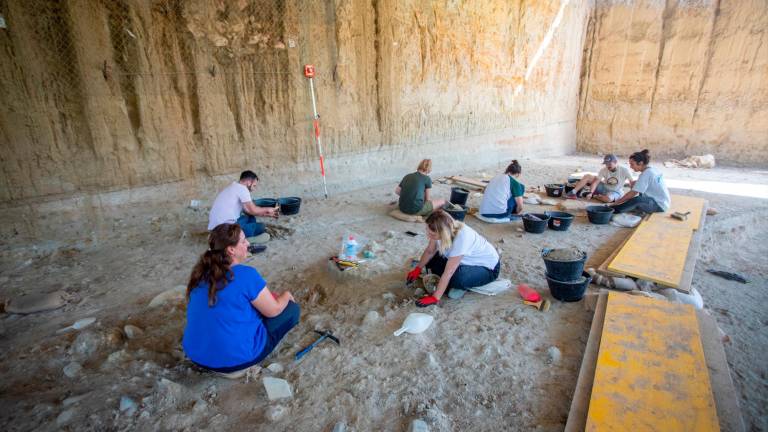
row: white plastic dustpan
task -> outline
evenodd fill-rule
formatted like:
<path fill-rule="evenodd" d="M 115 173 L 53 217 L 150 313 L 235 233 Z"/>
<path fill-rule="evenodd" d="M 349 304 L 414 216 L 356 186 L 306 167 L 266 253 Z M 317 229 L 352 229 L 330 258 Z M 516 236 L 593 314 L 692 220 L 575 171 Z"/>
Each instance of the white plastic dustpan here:
<path fill-rule="evenodd" d="M 394 332 L 394 336 L 398 336 L 405 332 L 412 334 L 418 334 L 427 330 L 435 319 L 430 315 L 422 313 L 411 313 L 405 320 L 401 328 Z"/>

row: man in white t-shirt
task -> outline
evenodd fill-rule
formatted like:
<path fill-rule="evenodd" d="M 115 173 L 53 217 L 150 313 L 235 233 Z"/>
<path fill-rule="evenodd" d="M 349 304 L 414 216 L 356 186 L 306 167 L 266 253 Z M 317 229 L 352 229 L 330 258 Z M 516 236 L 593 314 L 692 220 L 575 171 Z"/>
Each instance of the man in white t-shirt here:
<path fill-rule="evenodd" d="M 256 221 L 255 216 L 278 217 L 278 208 L 257 207 L 252 201 L 251 192 L 258 182 L 258 176 L 253 172 L 248 170 L 241 173 L 240 180 L 229 185 L 218 194 L 210 211 L 208 227 L 209 231 L 223 223 L 236 223 L 241 226 L 246 237 L 260 236 L 265 230 L 264 225 Z M 261 240 L 267 241 L 269 236 L 263 236 L 267 238 Z"/>
<path fill-rule="evenodd" d="M 589 184 L 590 190 L 587 199 L 594 198 L 605 203 L 610 203 L 615 201 L 623 196 L 623 187 L 627 181 L 633 184 L 631 171 L 627 167 L 619 165 L 617 157 L 611 153 L 604 156 L 604 167 L 600 170 L 597 176 L 586 174 L 574 187 L 574 188 L 566 197 L 572 199 L 576 199 L 581 189 Z"/>

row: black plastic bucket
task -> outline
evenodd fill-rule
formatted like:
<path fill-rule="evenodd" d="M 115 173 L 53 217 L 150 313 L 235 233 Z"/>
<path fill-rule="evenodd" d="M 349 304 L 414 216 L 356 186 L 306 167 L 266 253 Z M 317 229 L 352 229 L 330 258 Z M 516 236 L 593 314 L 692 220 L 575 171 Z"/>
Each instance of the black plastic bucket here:
<path fill-rule="evenodd" d="M 469 191 L 465 189 L 458 187 L 452 187 L 451 191 L 450 200 L 451 203 L 462 206 L 465 206 L 469 195 Z"/>
<path fill-rule="evenodd" d="M 546 230 L 549 218 L 546 214 L 531 213 L 527 213 L 522 216 L 524 231 L 537 234 L 542 233 Z M 529 216 L 533 216 L 542 220 L 537 220 Z"/>
<path fill-rule="evenodd" d="M 613 208 L 605 206 L 587 206 L 586 209 L 588 218 L 591 223 L 596 224 L 607 224 L 610 220 L 614 212 Z"/>
<path fill-rule="evenodd" d="M 548 224 L 549 228 L 556 231 L 567 231 L 573 221 L 574 217 L 571 213 L 553 211 L 545 213 L 550 217 Z"/>
<path fill-rule="evenodd" d="M 545 187 L 547 196 L 554 197 L 561 197 L 563 194 L 565 186 L 562 184 L 546 184 Z"/>
<path fill-rule="evenodd" d="M 587 258 L 587 254 L 582 251 L 579 259 L 565 261 L 552 259 L 548 256 L 555 250 L 546 250 L 545 248 L 541 255 L 544 261 L 546 269 L 546 273 L 552 278 L 559 281 L 571 281 L 579 278 L 579 277 L 583 272 L 585 262 Z"/>
<path fill-rule="evenodd" d="M 566 184 L 565 187 L 565 194 L 566 194 L 570 193 L 574 188 L 575 190 L 575 185 L 573 184 Z"/>
<path fill-rule="evenodd" d="M 459 221 L 463 221 L 465 218 L 466 214 L 468 210 L 468 206 L 462 205 L 461 204 L 462 210 L 453 210 L 443 206 L 443 210 L 450 215 L 454 220 Z"/>
<path fill-rule="evenodd" d="M 260 198 L 253 201 L 256 206 L 259 207 L 275 207 L 277 204 L 277 200 L 273 198 Z"/>
<path fill-rule="evenodd" d="M 297 197 L 283 197 L 278 200 L 280 207 L 280 213 L 284 215 L 294 215 L 299 213 L 301 202 L 301 198 Z"/>
<path fill-rule="evenodd" d="M 587 272 L 583 272 L 580 277 L 575 280 L 565 282 L 553 279 L 550 275 L 546 275 L 549 289 L 551 294 L 555 299 L 566 302 L 574 302 L 582 299 L 587 288 L 591 282 L 591 277 Z"/>

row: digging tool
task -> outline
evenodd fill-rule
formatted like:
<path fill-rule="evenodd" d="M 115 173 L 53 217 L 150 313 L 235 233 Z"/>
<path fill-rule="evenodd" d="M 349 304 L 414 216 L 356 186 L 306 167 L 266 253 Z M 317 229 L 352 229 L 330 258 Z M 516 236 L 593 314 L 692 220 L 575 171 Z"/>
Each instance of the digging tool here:
<path fill-rule="evenodd" d="M 295 354 L 295 360 L 297 361 L 301 359 L 305 355 L 310 352 L 313 348 L 326 339 L 330 339 L 338 345 L 340 345 L 340 340 L 333 335 L 332 331 L 322 331 L 315 330 L 315 333 L 318 333 L 320 336 L 317 340 L 302 350 Z"/>
<path fill-rule="evenodd" d="M 545 299 L 541 299 L 540 301 L 534 302 L 523 300 L 523 304 L 531 306 L 542 312 L 546 312 L 550 309 L 550 304 L 549 300 Z"/>
<path fill-rule="evenodd" d="M 687 220 L 688 215 L 692 212 L 689 211 L 684 213 L 680 212 L 675 212 L 670 215 L 670 217 L 671 217 L 678 220 L 683 221 Z"/>

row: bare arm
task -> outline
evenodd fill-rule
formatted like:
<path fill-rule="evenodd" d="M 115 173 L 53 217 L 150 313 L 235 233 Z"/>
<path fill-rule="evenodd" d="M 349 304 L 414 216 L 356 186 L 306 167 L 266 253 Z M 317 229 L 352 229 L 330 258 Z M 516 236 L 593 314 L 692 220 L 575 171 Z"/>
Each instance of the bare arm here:
<path fill-rule="evenodd" d="M 422 255 L 418 264 L 419 267 L 424 268 L 428 262 L 432 259 L 437 251 L 437 246 L 435 240 L 430 240 L 428 246 L 424 251 Z"/>
<path fill-rule="evenodd" d="M 443 274 L 441 276 L 435 291 L 432 295 L 436 298 L 440 299 L 446 290 L 449 282 L 456 270 L 459 266 L 463 256 L 457 256 L 448 258 Z"/>
<path fill-rule="evenodd" d="M 272 318 L 277 316 L 284 311 L 290 301 L 294 300 L 294 299 L 291 293 L 287 291 L 279 295 L 275 298 L 268 288 L 265 286 L 257 297 L 257 298 L 251 301 L 252 306 L 260 312 L 264 316 L 268 318 Z"/>
<path fill-rule="evenodd" d="M 401 193 L 401 187 L 398 185 L 395 190 L 395 193 L 398 195 L 402 194 Z"/>
<path fill-rule="evenodd" d="M 244 202 L 243 205 L 245 213 L 254 216 L 261 216 L 277 218 L 278 214 L 278 207 L 258 207 L 252 202 Z"/>
<path fill-rule="evenodd" d="M 522 214 L 524 201 L 523 203 L 523 197 L 517 197 L 515 198 L 516 208 L 516 212 L 513 214 L 518 214 L 516 215 Z"/>
<path fill-rule="evenodd" d="M 426 188 L 425 190 L 424 197 L 425 202 L 430 200 L 430 188 Z"/>
<path fill-rule="evenodd" d="M 615 206 L 623 203 L 633 198 L 638 195 L 638 192 L 631 190 L 625 194 L 620 198 L 612 203 L 609 203 L 608 206 Z"/>

